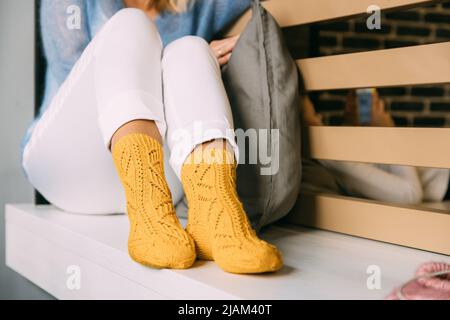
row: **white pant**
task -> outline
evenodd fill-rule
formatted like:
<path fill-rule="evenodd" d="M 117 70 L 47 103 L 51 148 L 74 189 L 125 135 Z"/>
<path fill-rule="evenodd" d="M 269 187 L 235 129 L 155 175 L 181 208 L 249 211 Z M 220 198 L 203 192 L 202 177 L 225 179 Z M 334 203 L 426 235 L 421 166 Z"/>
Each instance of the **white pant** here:
<path fill-rule="evenodd" d="M 238 149 L 235 140 L 231 110 L 223 85 L 217 60 L 206 42 L 202 38 L 190 36 L 176 40 L 163 49 L 160 37 L 155 25 L 142 11 L 135 9 L 123 9 L 109 20 L 87 47 L 45 112 L 37 123 L 23 153 L 23 167 L 31 184 L 54 205 L 66 211 L 85 214 L 100 214 L 123 213 L 126 209 L 125 194 L 115 169 L 109 148 L 111 139 L 116 130 L 129 121 L 141 119 L 154 120 L 165 142 L 165 171 L 175 204 L 181 200 L 183 193 L 179 179 L 182 163 L 198 144 L 214 139 L 227 139 L 239 160 Z"/>

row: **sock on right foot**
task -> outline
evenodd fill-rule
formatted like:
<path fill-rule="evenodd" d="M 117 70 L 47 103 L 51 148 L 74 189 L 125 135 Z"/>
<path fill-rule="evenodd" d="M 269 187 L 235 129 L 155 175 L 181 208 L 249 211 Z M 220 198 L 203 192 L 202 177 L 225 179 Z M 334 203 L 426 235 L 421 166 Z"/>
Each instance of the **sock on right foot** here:
<path fill-rule="evenodd" d="M 126 192 L 127 210 L 130 223 L 130 230 L 128 246 L 130 256 L 138 263 L 157 268 L 167 268 L 182 269 L 189 268 L 194 262 L 196 258 L 195 245 L 192 239 L 181 226 L 176 215 L 170 191 L 164 175 L 163 160 L 163 151 L 161 145 L 155 140 L 144 134 L 131 134 L 120 139 L 113 148 L 113 157 L 118 173 Z"/>

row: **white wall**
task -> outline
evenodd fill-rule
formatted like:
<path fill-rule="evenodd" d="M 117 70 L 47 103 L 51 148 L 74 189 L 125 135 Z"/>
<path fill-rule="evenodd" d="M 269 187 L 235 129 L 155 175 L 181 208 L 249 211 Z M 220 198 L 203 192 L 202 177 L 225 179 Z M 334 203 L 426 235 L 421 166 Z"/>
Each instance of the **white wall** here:
<path fill-rule="evenodd" d="M 4 207 L 5 203 L 24 202 L 33 202 L 33 191 L 23 176 L 20 165 L 20 142 L 33 115 L 34 93 L 34 0 L 0 0 L 0 299 L 43 299 L 50 298 L 47 294 L 5 266 L 4 247 Z"/>

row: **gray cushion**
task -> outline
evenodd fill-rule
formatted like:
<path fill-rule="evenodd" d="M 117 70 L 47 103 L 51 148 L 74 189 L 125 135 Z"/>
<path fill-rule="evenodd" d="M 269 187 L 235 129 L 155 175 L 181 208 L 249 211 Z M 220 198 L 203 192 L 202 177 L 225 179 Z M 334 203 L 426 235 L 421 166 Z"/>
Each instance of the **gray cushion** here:
<path fill-rule="evenodd" d="M 252 18 L 240 38 L 227 65 L 223 68 L 223 77 L 232 107 L 235 128 L 244 130 L 253 129 L 266 131 L 268 156 L 272 157 L 271 165 L 263 165 L 260 160 L 257 164 L 249 164 L 248 154 L 245 164 L 241 164 L 245 153 L 244 146 L 240 143 L 241 161 L 237 172 L 238 192 L 253 226 L 258 229 L 279 219 L 286 215 L 294 205 L 298 196 L 301 178 L 301 158 L 298 74 L 296 65 L 285 44 L 281 30 L 274 18 L 263 8 L 259 1 L 254 1 Z M 264 168 L 273 172 L 268 175 L 261 174 Z"/>

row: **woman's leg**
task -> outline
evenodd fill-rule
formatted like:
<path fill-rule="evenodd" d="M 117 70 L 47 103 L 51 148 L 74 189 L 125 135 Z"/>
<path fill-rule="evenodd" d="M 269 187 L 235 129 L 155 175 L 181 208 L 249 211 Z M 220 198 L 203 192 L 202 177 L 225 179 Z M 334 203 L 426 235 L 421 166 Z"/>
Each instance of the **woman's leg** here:
<path fill-rule="evenodd" d="M 162 139 L 165 135 L 166 128 L 164 116 L 162 94 L 162 72 L 161 67 L 162 43 L 156 27 L 142 11 L 132 9 L 122 10 L 123 17 L 116 17 L 117 22 L 109 27 L 108 33 L 104 34 L 97 50 L 98 60 L 96 67 L 97 98 L 99 103 L 99 118 L 105 142 L 112 145 L 112 153 L 115 164 L 126 193 L 127 203 L 127 210 L 131 225 L 129 241 L 129 253 L 133 259 L 143 264 L 156 267 L 185 268 L 190 267 L 196 259 L 195 247 L 192 239 L 183 229 L 177 218 L 170 190 L 165 178 Z M 131 104 L 142 107 L 142 111 L 135 110 L 133 119 L 128 118 L 129 114 L 124 106 Z M 135 115 L 140 112 L 147 117 L 141 118 Z M 151 111 L 153 115 L 145 114 L 147 110 Z"/>
<path fill-rule="evenodd" d="M 131 134 L 140 133 L 144 134 L 152 138 L 162 145 L 163 143 L 162 137 L 156 124 L 154 121 L 144 120 L 135 120 L 129 122 L 125 124 L 116 131 L 113 136 L 111 142 L 111 148 L 113 151 L 115 144 L 123 138 Z"/>
<path fill-rule="evenodd" d="M 214 55 L 205 41 L 197 37 L 186 37 L 171 43 L 163 52 L 163 75 L 165 108 L 168 131 L 168 143 L 171 150 L 171 164 L 182 181 L 189 204 L 189 215 L 187 231 L 195 240 L 199 257 L 208 260 L 215 260 L 218 265 L 226 271 L 236 273 L 260 273 L 278 270 L 282 265 L 281 255 L 275 247 L 259 239 L 250 224 L 236 191 L 236 160 L 239 156 L 235 139 L 230 105 L 222 81 L 219 66 Z"/>
<path fill-rule="evenodd" d="M 195 261 L 195 250 L 193 242 L 176 218 L 170 191 L 165 179 L 161 141 L 165 131 L 164 113 L 162 100 L 161 61 L 162 46 L 157 29 L 144 13 L 136 9 L 124 9 L 112 17 L 88 46 L 36 128 L 25 150 L 24 165 L 32 183 L 53 203 L 64 209 L 74 208 L 83 213 L 92 208 L 108 208 L 108 203 L 120 198 L 125 203 L 117 172 L 125 190 L 128 215 L 130 219 L 129 253 L 133 259 L 143 264 L 158 267 L 187 268 Z M 113 160 L 109 151 L 113 141 Z M 113 188 L 106 183 L 114 181 Z"/>

